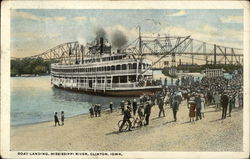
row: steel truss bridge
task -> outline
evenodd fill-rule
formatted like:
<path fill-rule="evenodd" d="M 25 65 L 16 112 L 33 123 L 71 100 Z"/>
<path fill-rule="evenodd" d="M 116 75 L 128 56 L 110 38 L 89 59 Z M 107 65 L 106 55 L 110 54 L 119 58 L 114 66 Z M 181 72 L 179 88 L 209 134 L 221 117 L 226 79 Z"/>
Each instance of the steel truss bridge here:
<path fill-rule="evenodd" d="M 243 49 L 213 44 L 190 38 L 190 36 L 186 37 L 172 36 L 159 36 L 155 37 L 139 36 L 139 38 L 135 39 L 132 43 L 120 49 L 121 51 L 126 53 L 134 57 L 150 56 L 154 56 L 157 60 L 158 65 L 168 65 L 168 62 L 171 62 L 172 67 L 176 65 L 176 59 L 179 59 L 179 64 L 184 62 L 187 58 L 190 64 L 194 64 L 194 60 L 203 62 L 205 64 L 243 64 Z M 87 51 L 88 45 L 84 46 L 75 41 L 76 42 L 69 42 L 61 44 L 50 49 L 42 53 L 37 55 L 31 56 L 28 58 L 42 58 L 45 60 L 56 60 L 62 62 L 82 60 L 86 57 L 94 56 Z M 167 62 L 166 59 L 171 59 Z"/>

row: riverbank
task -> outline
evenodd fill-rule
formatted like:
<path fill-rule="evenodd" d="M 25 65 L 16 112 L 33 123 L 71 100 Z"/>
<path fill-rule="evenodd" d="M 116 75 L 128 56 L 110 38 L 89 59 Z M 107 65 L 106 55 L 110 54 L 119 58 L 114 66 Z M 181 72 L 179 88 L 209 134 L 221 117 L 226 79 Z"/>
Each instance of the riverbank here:
<path fill-rule="evenodd" d="M 118 130 L 117 122 L 122 119 L 120 112 L 116 111 L 111 114 L 109 112 L 103 113 L 101 117 L 91 118 L 87 115 L 81 115 L 70 118 L 66 118 L 64 126 L 54 126 L 54 122 L 46 122 L 37 124 L 14 127 L 11 128 L 11 150 L 70 150 L 74 151 L 87 150 L 110 151 L 242 151 L 243 143 L 242 135 L 243 133 L 243 116 L 242 110 L 238 111 L 233 111 L 232 116 L 224 120 L 220 120 L 221 116 L 221 111 L 217 111 L 212 107 L 206 108 L 205 118 L 199 121 L 193 123 L 189 123 L 188 110 L 184 101 L 181 105 L 177 115 L 178 121 L 173 123 L 172 111 L 167 108 L 166 111 L 166 117 L 158 118 L 158 107 L 156 106 L 152 108 L 152 113 L 150 117 L 150 124 L 141 128 L 137 128 L 130 132 L 125 132 L 119 133 Z"/>

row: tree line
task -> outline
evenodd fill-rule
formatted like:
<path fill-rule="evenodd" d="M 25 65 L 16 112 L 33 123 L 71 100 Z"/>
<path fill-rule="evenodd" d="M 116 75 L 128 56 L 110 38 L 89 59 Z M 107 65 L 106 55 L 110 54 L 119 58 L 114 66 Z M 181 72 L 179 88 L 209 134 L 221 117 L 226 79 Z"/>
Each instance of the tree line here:
<path fill-rule="evenodd" d="M 47 61 L 46 61 L 41 58 L 24 58 L 22 59 L 18 58 L 16 59 L 12 59 L 11 62 L 11 76 L 20 76 L 24 74 L 37 75 L 41 75 L 50 74 L 50 67 L 51 63 L 57 62 L 53 60 Z"/>

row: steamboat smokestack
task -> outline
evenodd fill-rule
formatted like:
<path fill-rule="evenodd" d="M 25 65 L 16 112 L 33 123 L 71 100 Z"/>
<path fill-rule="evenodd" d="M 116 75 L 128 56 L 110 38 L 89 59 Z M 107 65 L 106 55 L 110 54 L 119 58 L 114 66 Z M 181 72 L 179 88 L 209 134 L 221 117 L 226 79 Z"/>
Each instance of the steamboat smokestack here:
<path fill-rule="evenodd" d="M 103 51 L 104 46 L 103 48 L 104 44 L 104 40 L 103 37 L 100 37 L 100 54 L 103 54 L 104 49 Z"/>

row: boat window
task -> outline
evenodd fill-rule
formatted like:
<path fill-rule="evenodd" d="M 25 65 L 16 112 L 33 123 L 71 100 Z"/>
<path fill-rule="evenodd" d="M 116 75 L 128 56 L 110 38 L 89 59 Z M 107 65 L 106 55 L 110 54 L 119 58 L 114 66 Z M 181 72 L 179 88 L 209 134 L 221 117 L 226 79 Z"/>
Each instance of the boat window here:
<path fill-rule="evenodd" d="M 121 70 L 121 65 L 117 65 L 116 68 L 116 70 Z"/>
<path fill-rule="evenodd" d="M 120 83 L 127 83 L 127 76 L 120 76 Z"/>
<path fill-rule="evenodd" d="M 111 66 L 111 70 L 115 70 L 115 66 Z"/>
<path fill-rule="evenodd" d="M 118 56 L 116 56 L 115 55 L 114 60 L 117 60 L 118 58 Z"/>
<path fill-rule="evenodd" d="M 133 69 L 137 69 L 137 63 L 133 63 Z"/>
<path fill-rule="evenodd" d="M 126 70 L 127 68 L 126 64 L 123 64 L 122 66 L 122 70 Z"/>
<path fill-rule="evenodd" d="M 110 71 L 110 66 L 107 66 L 107 71 Z"/>
<path fill-rule="evenodd" d="M 129 69 L 133 69 L 133 65 L 130 63 L 129 64 L 128 63 Z"/>
<path fill-rule="evenodd" d="M 131 82 L 135 82 L 136 80 L 136 76 L 134 75 L 130 75 L 129 78 L 130 83 Z"/>
<path fill-rule="evenodd" d="M 113 79 L 113 83 L 119 83 L 119 77 L 118 76 L 114 76 Z"/>

